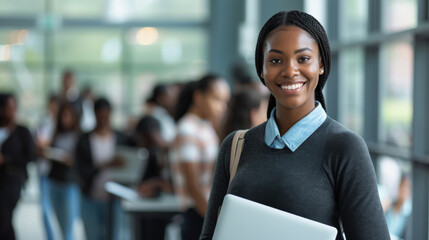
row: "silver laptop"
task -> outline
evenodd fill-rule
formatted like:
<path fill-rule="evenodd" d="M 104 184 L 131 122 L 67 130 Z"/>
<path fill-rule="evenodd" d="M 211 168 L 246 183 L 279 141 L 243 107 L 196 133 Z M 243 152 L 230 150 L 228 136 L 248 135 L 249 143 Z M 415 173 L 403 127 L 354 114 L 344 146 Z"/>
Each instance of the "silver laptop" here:
<path fill-rule="evenodd" d="M 143 148 L 130 147 L 126 146 L 117 146 L 116 149 L 116 154 L 121 157 L 122 157 L 125 162 L 125 166 L 118 168 L 109 168 L 107 171 L 111 180 L 117 182 L 124 184 L 135 184 L 139 183 L 142 179 L 142 177 L 146 168 L 149 154 L 147 149 Z"/>
<path fill-rule="evenodd" d="M 333 227 L 267 206 L 239 197 L 230 194 L 226 194 L 217 222 L 213 239 L 216 240 L 235 240 L 239 239 L 254 240 L 281 240 L 334 240 L 337 235 L 337 229 Z"/>

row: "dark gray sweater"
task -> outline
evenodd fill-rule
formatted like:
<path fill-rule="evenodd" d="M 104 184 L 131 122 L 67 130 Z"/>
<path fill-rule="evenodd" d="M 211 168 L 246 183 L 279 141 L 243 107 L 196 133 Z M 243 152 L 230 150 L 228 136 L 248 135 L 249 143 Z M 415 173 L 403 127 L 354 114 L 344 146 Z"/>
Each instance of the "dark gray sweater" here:
<path fill-rule="evenodd" d="M 390 239 L 385 219 L 378 195 L 375 173 L 366 144 L 361 137 L 348 130 L 337 122 L 328 117 L 324 122 L 295 152 L 291 152 L 287 147 L 283 149 L 272 149 L 264 143 L 265 123 L 250 130 L 246 133 L 244 147 L 236 175 L 228 189 L 230 153 L 233 135 L 232 133 L 222 142 L 214 175 L 212 191 L 210 197 L 202 234 L 200 239 L 211 239 L 215 228 L 219 206 L 221 205 L 225 194 L 229 193 L 307 218 L 336 227 L 340 233 L 339 217 L 341 219 L 347 240 L 357 239 L 362 240 L 374 239 L 379 240 Z M 336 239 L 344 239 L 339 233 Z"/>

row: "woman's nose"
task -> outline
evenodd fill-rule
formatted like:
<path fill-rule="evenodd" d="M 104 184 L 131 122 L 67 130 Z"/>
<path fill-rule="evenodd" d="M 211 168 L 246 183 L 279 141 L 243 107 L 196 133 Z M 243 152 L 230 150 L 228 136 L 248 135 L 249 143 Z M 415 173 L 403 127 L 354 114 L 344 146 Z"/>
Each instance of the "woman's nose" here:
<path fill-rule="evenodd" d="M 292 60 L 288 61 L 283 62 L 282 75 L 283 76 L 287 78 L 292 78 L 297 75 L 299 74 L 299 72 L 297 64 Z"/>

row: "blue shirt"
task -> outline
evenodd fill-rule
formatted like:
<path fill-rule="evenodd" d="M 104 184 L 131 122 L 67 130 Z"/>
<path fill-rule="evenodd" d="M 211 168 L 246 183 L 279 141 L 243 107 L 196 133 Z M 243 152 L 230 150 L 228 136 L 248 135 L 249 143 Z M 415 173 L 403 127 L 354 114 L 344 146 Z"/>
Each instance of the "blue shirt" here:
<path fill-rule="evenodd" d="M 271 148 L 278 149 L 282 149 L 286 146 L 293 152 L 312 134 L 320 127 L 327 117 L 326 113 L 320 103 L 316 101 L 316 108 L 306 116 L 300 120 L 295 124 L 282 136 L 281 136 L 277 125 L 275 119 L 275 115 L 276 107 L 272 111 L 270 117 L 267 122 L 265 130 L 265 143 Z"/>

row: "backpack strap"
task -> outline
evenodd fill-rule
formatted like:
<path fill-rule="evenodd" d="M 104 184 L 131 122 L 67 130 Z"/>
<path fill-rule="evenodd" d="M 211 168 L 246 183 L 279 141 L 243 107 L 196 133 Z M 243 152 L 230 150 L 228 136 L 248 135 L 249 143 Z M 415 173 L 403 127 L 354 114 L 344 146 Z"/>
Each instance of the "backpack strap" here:
<path fill-rule="evenodd" d="M 238 130 L 235 134 L 233 138 L 231 149 L 230 162 L 230 177 L 229 184 L 235 176 L 238 166 L 240 160 L 240 156 L 243 149 L 244 141 L 244 136 L 248 130 Z"/>

